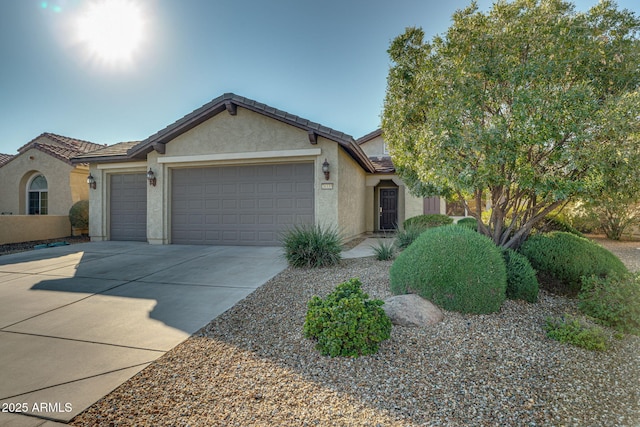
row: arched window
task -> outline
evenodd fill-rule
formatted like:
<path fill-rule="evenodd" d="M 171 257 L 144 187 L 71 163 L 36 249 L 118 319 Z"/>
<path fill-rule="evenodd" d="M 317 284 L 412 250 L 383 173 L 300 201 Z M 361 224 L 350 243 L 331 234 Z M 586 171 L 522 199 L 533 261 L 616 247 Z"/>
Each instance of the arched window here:
<path fill-rule="evenodd" d="M 42 175 L 36 175 L 31 181 L 28 188 L 28 215 L 48 215 L 48 186 L 46 178 Z"/>

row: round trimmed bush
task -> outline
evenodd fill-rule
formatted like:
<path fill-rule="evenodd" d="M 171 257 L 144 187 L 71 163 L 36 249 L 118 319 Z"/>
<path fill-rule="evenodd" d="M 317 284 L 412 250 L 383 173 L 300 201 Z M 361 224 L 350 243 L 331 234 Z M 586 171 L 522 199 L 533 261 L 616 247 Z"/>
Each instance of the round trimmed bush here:
<path fill-rule="evenodd" d="M 575 228 L 566 220 L 561 217 L 555 216 L 548 216 L 538 223 L 535 227 L 539 232 L 544 233 L 555 231 L 560 231 L 570 233 L 580 237 L 584 237 L 582 233 Z"/>
<path fill-rule="evenodd" d="M 390 290 L 395 294 L 415 293 L 447 310 L 465 313 L 491 313 L 499 310 L 506 296 L 506 270 L 504 261 L 499 248 L 488 238 L 475 232 L 469 228 L 455 225 L 448 225 L 427 230 L 411 245 L 399 255 L 390 270 Z"/>
<path fill-rule="evenodd" d="M 531 235 L 518 250 L 524 255 L 538 272 L 538 279 L 543 286 L 554 292 L 573 296 L 577 295 L 581 287 L 581 278 L 595 275 L 601 277 L 606 277 L 612 274 L 624 275 L 629 271 L 620 260 L 611 252 L 586 238 L 582 238 L 570 233 L 557 231 L 551 233 Z"/>
<path fill-rule="evenodd" d="M 475 231 L 477 231 L 478 226 L 477 221 L 477 219 L 473 217 L 466 217 L 459 220 L 458 220 L 456 224 L 463 226 L 469 227 Z"/>
<path fill-rule="evenodd" d="M 521 299 L 533 303 L 537 302 L 539 290 L 539 285 L 535 271 L 526 257 L 519 253 L 510 249 L 503 249 L 502 254 L 505 262 L 507 278 L 506 297 L 510 299 Z"/>
<path fill-rule="evenodd" d="M 425 215 L 421 215 L 409 218 L 403 222 L 403 228 L 411 227 L 412 226 L 425 229 L 430 228 L 448 225 L 453 223 L 453 219 L 446 215 L 440 214 L 429 214 Z"/>
<path fill-rule="evenodd" d="M 72 226 L 79 229 L 84 229 L 88 228 L 89 220 L 89 200 L 82 200 L 77 202 L 70 208 L 69 215 L 69 219 Z"/>

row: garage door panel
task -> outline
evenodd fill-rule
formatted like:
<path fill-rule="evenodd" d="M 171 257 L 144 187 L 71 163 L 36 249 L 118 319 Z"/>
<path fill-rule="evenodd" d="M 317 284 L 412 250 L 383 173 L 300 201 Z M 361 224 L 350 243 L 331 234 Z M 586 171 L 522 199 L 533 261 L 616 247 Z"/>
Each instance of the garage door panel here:
<path fill-rule="evenodd" d="M 313 199 L 313 164 L 299 164 L 236 166 L 187 169 L 176 169 L 172 171 L 172 242 L 185 244 L 278 245 L 281 232 L 294 224 L 301 222 L 312 223 L 314 206 Z M 184 216 L 185 208 L 190 215 L 200 213 L 205 216 L 205 223 L 185 223 Z M 199 180 L 198 185 L 204 187 L 206 191 L 175 193 L 181 189 L 192 185 L 191 180 Z M 182 203 L 186 199 L 188 204 Z"/>
<path fill-rule="evenodd" d="M 110 239 L 115 240 L 138 241 L 146 241 L 147 195 L 147 189 L 146 174 L 114 174 L 110 176 Z"/>

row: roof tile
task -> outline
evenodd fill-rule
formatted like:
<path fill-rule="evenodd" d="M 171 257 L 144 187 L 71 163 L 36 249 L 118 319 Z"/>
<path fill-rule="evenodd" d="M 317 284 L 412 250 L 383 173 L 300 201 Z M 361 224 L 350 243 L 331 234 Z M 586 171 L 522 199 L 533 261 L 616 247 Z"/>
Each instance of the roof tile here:
<path fill-rule="evenodd" d="M 0 153 L 0 167 L 4 165 L 6 163 L 10 161 L 13 157 L 12 155 Z"/>

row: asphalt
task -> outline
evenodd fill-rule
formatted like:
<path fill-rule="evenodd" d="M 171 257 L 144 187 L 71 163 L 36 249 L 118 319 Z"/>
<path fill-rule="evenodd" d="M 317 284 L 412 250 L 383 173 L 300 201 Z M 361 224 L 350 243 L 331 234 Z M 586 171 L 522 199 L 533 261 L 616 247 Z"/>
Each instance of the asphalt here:
<path fill-rule="evenodd" d="M 287 267 L 278 247 L 250 247 L 157 245 L 135 242 L 93 242 L 30 251 L 0 257 L 0 426 L 27 427 L 62 425 L 103 397 Z M 370 238 L 343 254 L 344 259 L 371 256 L 378 239 Z"/>

